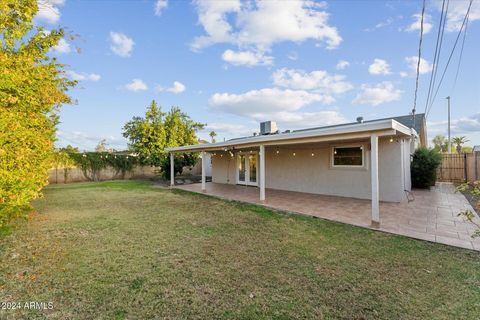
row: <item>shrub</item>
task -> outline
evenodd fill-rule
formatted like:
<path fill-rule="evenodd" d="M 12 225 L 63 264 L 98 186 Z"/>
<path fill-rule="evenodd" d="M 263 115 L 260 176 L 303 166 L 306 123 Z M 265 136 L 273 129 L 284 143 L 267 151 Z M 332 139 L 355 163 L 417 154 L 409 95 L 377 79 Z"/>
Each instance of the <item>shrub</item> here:
<path fill-rule="evenodd" d="M 91 181 L 99 181 L 100 179 L 99 175 L 101 170 L 111 166 L 115 171 L 115 175 L 121 173 L 122 179 L 123 179 L 128 171 L 131 171 L 138 162 L 136 157 L 129 155 L 118 155 L 105 152 L 86 152 L 84 153 L 71 153 L 69 155 L 74 162 L 82 171 L 85 178 Z"/>
<path fill-rule="evenodd" d="M 434 185 L 436 180 L 436 175 L 437 169 L 440 164 L 442 159 L 440 153 L 434 149 L 430 149 L 422 147 L 415 151 L 411 165 L 411 170 L 412 186 L 418 188 L 428 188 Z"/>

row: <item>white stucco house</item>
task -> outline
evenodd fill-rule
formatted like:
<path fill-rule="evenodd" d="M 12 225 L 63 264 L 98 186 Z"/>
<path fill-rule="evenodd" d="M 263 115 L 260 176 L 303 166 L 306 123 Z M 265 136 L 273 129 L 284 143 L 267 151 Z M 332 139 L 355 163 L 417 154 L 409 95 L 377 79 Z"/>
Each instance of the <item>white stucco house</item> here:
<path fill-rule="evenodd" d="M 353 123 L 282 132 L 277 130 L 274 122 L 262 122 L 260 133 L 248 137 L 238 138 L 216 143 L 192 145 L 166 149 L 172 156 L 176 153 L 189 152 L 200 152 L 202 156 L 202 167 L 207 168 L 207 153 L 211 156 L 212 183 L 248 185 L 257 189 L 260 201 L 268 201 L 266 189 L 274 189 L 372 200 L 372 222 L 379 222 L 379 201 L 396 202 L 407 201 L 408 193 L 411 189 L 410 168 L 411 155 L 421 140 L 416 130 L 424 130 L 424 115 L 416 115 L 417 119 L 407 116 L 365 121 L 360 117 Z M 206 189 L 206 168 L 202 173 L 202 190 Z M 170 184 L 174 185 L 173 177 Z"/>

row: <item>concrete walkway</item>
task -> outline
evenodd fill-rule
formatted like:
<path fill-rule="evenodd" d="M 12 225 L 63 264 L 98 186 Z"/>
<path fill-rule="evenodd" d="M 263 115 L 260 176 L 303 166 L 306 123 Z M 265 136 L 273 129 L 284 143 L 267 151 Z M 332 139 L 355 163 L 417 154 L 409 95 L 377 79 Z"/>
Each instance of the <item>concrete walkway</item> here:
<path fill-rule="evenodd" d="M 448 245 L 476 250 L 480 251 L 480 239 L 472 239 L 471 235 L 476 228 L 456 215 L 461 211 L 468 209 L 474 211 L 464 196 L 460 193 L 456 193 L 453 184 L 441 183 L 430 190 L 413 190 L 415 200 L 409 203 L 391 203 L 381 202 L 380 207 L 380 226 L 371 226 L 371 201 L 367 200 L 294 192 L 280 190 L 266 189 L 266 203 L 260 203 L 258 188 L 234 185 L 206 183 L 206 194 L 226 199 L 258 204 L 280 210 L 309 215 L 358 226 Z M 175 186 L 175 188 L 201 193 L 201 184 Z"/>

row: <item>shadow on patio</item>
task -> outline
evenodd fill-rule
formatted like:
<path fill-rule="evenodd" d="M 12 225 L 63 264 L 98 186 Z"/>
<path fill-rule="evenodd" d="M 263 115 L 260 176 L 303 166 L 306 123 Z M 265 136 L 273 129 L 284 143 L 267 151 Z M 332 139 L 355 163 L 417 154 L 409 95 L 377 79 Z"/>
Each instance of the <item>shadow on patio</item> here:
<path fill-rule="evenodd" d="M 380 203 L 380 226 L 371 226 L 371 201 L 368 200 L 304 193 L 270 189 L 266 189 L 266 201 L 261 203 L 259 199 L 259 188 L 253 187 L 212 183 L 206 183 L 206 194 L 224 199 L 253 203 L 280 210 L 308 215 L 376 230 L 397 234 L 428 241 L 480 251 L 480 239 L 471 239 L 474 227 L 456 215 L 461 211 L 468 209 L 473 210 L 463 195 L 454 192 L 454 186 L 446 183 L 441 183 L 431 190 L 413 190 L 415 201 L 408 203 Z M 202 193 L 201 184 L 189 184 L 174 187 L 183 190 Z"/>

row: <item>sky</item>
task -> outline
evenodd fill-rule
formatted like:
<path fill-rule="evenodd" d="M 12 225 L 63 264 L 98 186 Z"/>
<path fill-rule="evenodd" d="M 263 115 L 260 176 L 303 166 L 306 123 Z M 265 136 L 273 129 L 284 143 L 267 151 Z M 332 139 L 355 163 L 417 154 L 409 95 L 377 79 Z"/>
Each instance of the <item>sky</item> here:
<path fill-rule="evenodd" d="M 35 25 L 47 29 L 64 28 L 67 36 L 49 53 L 65 64 L 66 75 L 80 83 L 68 93 L 77 103 L 63 106 L 60 115 L 57 146 L 73 145 L 82 150 L 91 150 L 104 138 L 110 147 L 120 150 L 127 148 L 127 142 L 122 136 L 122 126 L 134 116 L 142 116 L 153 98 L 165 110 L 177 105 L 194 120 L 206 124 L 199 137 L 210 141 L 209 131 L 217 132 L 217 141 L 252 134 L 259 131 L 259 122 L 269 120 L 276 121 L 280 131 L 350 122 L 362 115 L 365 120 L 409 114 L 413 108 L 420 32 L 422 1 L 227 1 L 175 1 L 169 0 L 147 1 L 105 1 L 39 0 L 40 9 L 34 21 Z M 468 136 L 468 145 L 480 145 L 480 1 L 474 1 L 469 18 L 461 62 L 459 58 L 463 40 L 462 33 L 445 75 L 427 118 L 428 138 L 447 133 L 447 96 L 451 96 L 452 136 Z M 425 112 L 439 24 L 442 1 L 427 0 L 416 112 Z M 468 0 L 450 0 L 438 65 L 437 85 L 442 74 L 468 7 Z"/>

